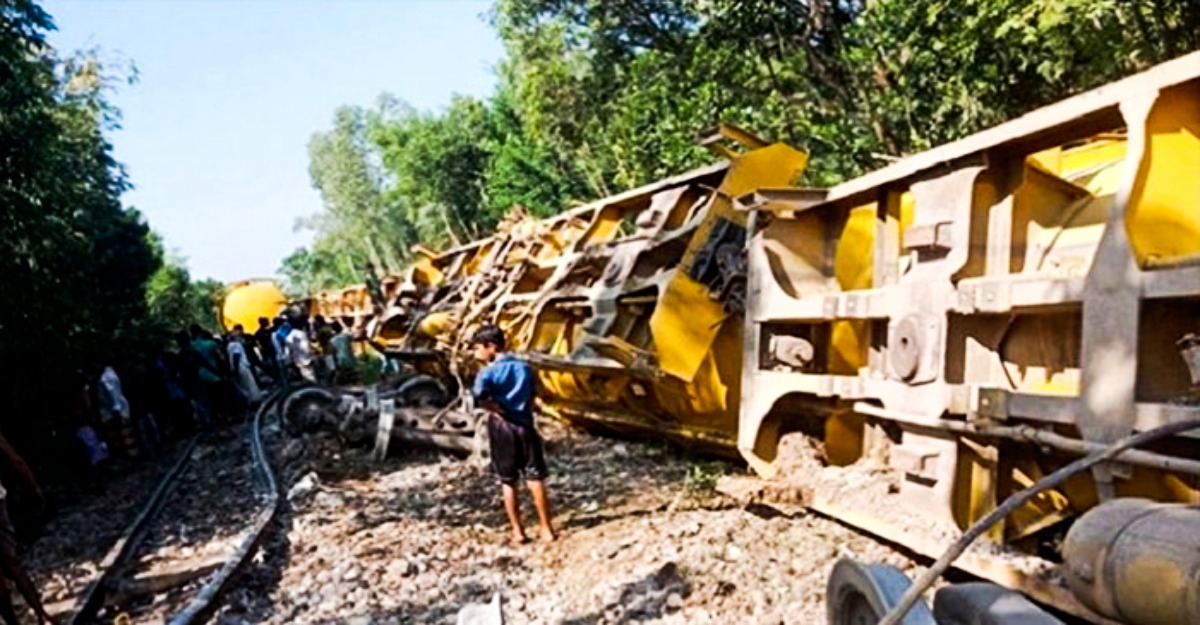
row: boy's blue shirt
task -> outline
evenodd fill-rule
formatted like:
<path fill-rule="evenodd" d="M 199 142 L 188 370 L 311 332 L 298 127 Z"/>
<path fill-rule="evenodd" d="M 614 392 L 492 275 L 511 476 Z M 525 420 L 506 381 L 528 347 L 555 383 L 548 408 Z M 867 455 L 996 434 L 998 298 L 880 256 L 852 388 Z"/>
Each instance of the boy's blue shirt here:
<path fill-rule="evenodd" d="M 532 368 L 529 364 L 507 353 L 503 353 L 475 376 L 473 394 L 476 402 L 493 401 L 501 407 L 505 419 L 516 424 L 529 427 L 533 425 L 533 401 L 536 390 L 536 382 Z"/>

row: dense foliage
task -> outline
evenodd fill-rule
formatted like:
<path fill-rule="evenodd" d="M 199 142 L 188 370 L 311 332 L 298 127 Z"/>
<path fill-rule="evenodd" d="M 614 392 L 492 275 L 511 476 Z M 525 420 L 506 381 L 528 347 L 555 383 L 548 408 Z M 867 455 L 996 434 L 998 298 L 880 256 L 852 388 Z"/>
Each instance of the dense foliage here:
<path fill-rule="evenodd" d="M 813 156 L 804 183 L 823 186 L 877 168 L 896 158 L 929 148 L 1200 47 L 1200 4 L 1190 0 L 1121 3 L 1111 0 L 957 0 L 953 2 L 788 0 L 498 0 L 491 18 L 507 49 L 495 95 L 483 100 L 457 96 L 444 111 L 418 112 L 386 95 L 373 110 L 347 108 L 338 112 L 334 129 L 314 136 L 310 146 L 314 183 L 326 198 L 327 210 L 310 222 L 318 234 L 312 249 L 300 250 L 281 269 L 297 291 L 357 280 L 362 261 L 390 252 L 374 264 L 394 267 L 414 241 L 439 246 L 485 233 L 508 208 L 517 203 L 542 216 L 700 165 L 712 158 L 693 143 L 695 132 L 724 120 L 771 138 L 807 148 Z M 372 199 L 349 205 L 335 198 L 361 193 Z"/>
<path fill-rule="evenodd" d="M 30 0 L 0 0 L 0 290 L 6 297 L 0 308 L 0 407 L 0 430 L 37 460 L 42 460 L 69 440 L 77 382 L 74 372 L 100 364 L 122 365 L 140 358 L 180 322 L 202 318 L 193 283 L 178 262 L 165 261 L 161 244 L 136 210 L 122 208 L 120 194 L 129 187 L 120 165 L 113 160 L 104 132 L 119 123 L 119 113 L 105 102 L 106 90 L 122 76 L 109 74 L 93 52 L 62 59 L 45 42 L 43 33 L 54 27 L 48 15 Z"/>

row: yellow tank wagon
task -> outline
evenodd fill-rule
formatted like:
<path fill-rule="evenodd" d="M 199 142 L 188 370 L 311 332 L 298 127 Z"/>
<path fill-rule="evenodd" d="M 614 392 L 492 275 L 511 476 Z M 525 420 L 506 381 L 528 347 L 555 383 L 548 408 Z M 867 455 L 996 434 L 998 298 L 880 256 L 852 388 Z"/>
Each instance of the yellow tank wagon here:
<path fill-rule="evenodd" d="M 228 331 L 236 325 L 242 325 L 248 333 L 258 328 L 258 318 L 263 317 L 271 319 L 280 314 L 289 302 L 275 281 L 266 279 L 257 279 L 234 283 L 229 286 L 221 307 L 221 325 Z"/>

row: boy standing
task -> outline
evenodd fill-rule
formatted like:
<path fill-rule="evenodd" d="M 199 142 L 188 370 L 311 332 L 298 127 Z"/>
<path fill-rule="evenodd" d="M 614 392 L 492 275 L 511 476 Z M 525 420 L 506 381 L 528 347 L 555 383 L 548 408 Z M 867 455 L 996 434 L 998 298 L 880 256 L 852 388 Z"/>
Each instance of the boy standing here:
<path fill-rule="evenodd" d="M 552 528 L 550 506 L 544 484 L 547 473 L 541 440 L 535 428 L 532 410 L 536 382 L 532 367 L 505 351 L 506 342 L 503 332 L 495 325 L 487 325 L 476 332 L 471 342 L 475 357 L 486 365 L 475 377 L 473 395 L 477 405 L 489 411 L 488 429 L 492 466 L 501 483 L 505 509 L 511 525 L 512 539 L 515 543 L 527 542 L 522 524 L 516 486 L 522 474 L 533 499 L 539 520 L 540 539 L 549 543 L 557 538 Z"/>

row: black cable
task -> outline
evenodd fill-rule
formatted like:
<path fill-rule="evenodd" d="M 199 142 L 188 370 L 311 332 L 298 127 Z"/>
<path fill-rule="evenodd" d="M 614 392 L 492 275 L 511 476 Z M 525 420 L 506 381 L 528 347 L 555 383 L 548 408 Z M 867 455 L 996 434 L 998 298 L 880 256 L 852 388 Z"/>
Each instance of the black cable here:
<path fill-rule="evenodd" d="M 1194 429 L 1200 428 L 1200 418 L 1165 425 L 1120 439 L 1103 449 L 1076 460 L 1039 480 L 1030 487 L 1011 496 L 1000 505 L 965 531 L 929 569 L 924 572 L 904 594 L 897 605 L 877 625 L 897 625 L 924 593 L 975 540 L 993 525 L 1042 492 L 1061 485 L 1069 478 L 1104 462 L 1112 460 L 1128 449 L 1168 436 Z"/>

